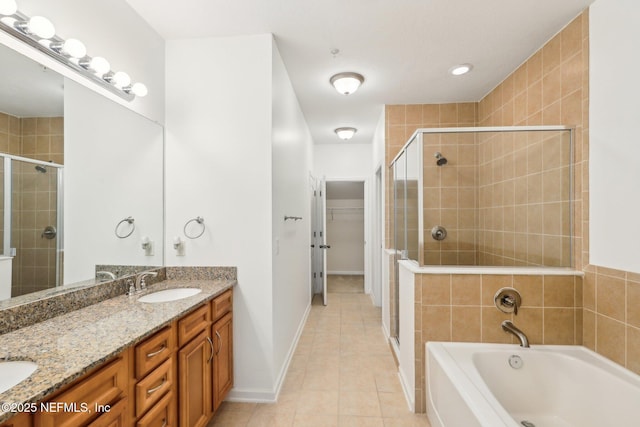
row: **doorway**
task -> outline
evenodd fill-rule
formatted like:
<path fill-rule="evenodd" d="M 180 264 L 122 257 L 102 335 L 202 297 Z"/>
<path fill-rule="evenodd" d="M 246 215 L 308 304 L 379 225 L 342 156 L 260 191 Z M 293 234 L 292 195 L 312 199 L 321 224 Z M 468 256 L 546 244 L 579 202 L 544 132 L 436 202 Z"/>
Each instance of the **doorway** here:
<path fill-rule="evenodd" d="M 326 181 L 326 237 L 330 248 L 327 252 L 327 289 L 329 293 L 365 293 L 365 181 Z"/>

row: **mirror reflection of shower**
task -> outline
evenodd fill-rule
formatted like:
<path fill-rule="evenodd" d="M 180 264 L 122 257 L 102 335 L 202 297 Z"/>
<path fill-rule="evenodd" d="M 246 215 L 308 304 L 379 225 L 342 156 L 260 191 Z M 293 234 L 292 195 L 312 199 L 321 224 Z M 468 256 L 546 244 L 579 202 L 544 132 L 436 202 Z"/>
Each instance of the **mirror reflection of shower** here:
<path fill-rule="evenodd" d="M 435 152 L 434 155 L 435 159 L 436 157 L 436 162 L 437 166 L 442 166 L 447 164 L 448 160 L 439 152 Z"/>
<path fill-rule="evenodd" d="M 62 181 L 63 165 L 0 152 L 0 258 L 4 259 L 3 270 L 11 279 L 0 283 L 0 300 L 54 287 L 61 283 L 62 263 Z"/>

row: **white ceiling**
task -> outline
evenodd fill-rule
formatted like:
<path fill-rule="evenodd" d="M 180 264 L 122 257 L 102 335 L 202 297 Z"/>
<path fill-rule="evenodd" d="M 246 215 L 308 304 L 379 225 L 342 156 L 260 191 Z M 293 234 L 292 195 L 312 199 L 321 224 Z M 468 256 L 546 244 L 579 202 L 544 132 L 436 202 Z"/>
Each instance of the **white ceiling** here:
<path fill-rule="evenodd" d="M 370 143 L 384 104 L 440 103 L 478 101 L 594 0 L 266 0 L 223 1 L 219 0 L 125 0 L 165 39 L 190 38 L 273 33 L 316 144 L 340 143 L 332 129 L 343 126 L 354 126 L 359 129 L 351 143 Z M 330 75 L 345 71 L 353 71 L 364 74 L 366 81 L 359 91 L 347 97 L 338 94 L 329 84 Z M 447 72 L 453 65 L 466 62 L 474 64 L 473 73 L 453 78 Z M 341 51 L 335 56 L 330 53 L 333 48 Z"/>

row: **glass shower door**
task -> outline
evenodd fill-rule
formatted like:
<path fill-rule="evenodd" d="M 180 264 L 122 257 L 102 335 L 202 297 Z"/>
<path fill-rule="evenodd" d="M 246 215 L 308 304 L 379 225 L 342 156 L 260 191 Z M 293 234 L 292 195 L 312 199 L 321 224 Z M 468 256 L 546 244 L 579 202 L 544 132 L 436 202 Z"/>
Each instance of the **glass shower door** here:
<path fill-rule="evenodd" d="M 61 242 L 58 234 L 61 221 L 58 213 L 59 207 L 59 188 L 61 169 L 56 166 L 11 158 L 10 171 L 11 184 L 3 187 L 5 192 L 10 187 L 10 216 L 5 214 L 5 220 L 10 217 L 10 231 L 9 254 L 5 246 L 5 255 L 13 256 L 11 285 L 13 297 L 54 287 L 59 284 L 61 259 Z M 4 232 L 8 231 L 5 225 Z"/>

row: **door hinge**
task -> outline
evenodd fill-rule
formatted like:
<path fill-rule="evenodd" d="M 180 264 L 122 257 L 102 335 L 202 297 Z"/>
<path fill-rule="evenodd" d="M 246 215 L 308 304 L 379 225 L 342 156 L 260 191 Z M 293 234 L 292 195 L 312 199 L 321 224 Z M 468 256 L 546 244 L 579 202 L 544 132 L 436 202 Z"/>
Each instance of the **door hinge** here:
<path fill-rule="evenodd" d="M 320 278 L 323 278 L 323 272 L 320 272 Z"/>

